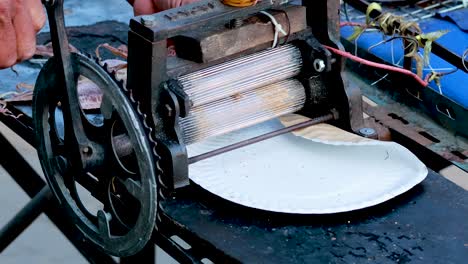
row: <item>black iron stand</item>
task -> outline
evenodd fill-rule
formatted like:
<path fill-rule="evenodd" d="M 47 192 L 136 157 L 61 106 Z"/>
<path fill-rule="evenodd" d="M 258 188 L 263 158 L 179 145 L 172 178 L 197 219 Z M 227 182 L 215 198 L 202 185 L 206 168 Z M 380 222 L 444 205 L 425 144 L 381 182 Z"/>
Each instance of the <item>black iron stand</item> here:
<path fill-rule="evenodd" d="M 7 247 L 43 212 L 48 205 L 52 198 L 52 194 L 49 188 L 46 185 L 28 204 L 19 212 L 15 215 L 13 219 L 4 226 L 0 231 L 0 253 Z"/>
<path fill-rule="evenodd" d="M 43 179 L 34 170 L 8 140 L 0 132 L 0 144 L 3 154 L 0 163 L 16 182 L 32 199 L 11 221 L 0 230 L 0 254 L 42 213 L 45 213 L 47 216 L 77 249 L 90 263 L 102 264 L 111 263 L 117 263 L 113 258 L 105 254 L 90 246 L 78 230 L 70 223 L 65 220 L 57 202 Z M 122 259 L 121 263 L 155 263 L 154 245 L 150 244 L 145 250 L 133 257 Z"/>

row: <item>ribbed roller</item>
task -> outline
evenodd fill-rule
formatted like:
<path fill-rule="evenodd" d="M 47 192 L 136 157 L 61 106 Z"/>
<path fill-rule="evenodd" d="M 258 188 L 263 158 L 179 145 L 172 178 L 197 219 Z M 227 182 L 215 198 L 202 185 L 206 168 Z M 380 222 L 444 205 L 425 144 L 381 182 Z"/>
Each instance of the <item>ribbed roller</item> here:
<path fill-rule="evenodd" d="M 305 102 L 305 91 L 303 85 L 295 79 L 288 79 L 259 88 L 232 95 L 222 99 L 192 108 L 189 115 L 185 118 L 182 118 L 180 124 L 184 133 L 184 140 L 186 144 L 193 143 L 209 137 L 219 135 L 236 130 L 286 114 L 295 112 L 301 109 Z"/>
<path fill-rule="evenodd" d="M 191 100 L 193 107 L 195 107 L 250 90 L 268 85 L 283 80 L 293 77 L 299 74 L 302 66 L 302 59 L 300 50 L 294 46 L 289 44 L 278 48 L 266 50 L 261 52 L 214 66 L 189 74 L 183 76 L 178 79 L 182 87 Z"/>

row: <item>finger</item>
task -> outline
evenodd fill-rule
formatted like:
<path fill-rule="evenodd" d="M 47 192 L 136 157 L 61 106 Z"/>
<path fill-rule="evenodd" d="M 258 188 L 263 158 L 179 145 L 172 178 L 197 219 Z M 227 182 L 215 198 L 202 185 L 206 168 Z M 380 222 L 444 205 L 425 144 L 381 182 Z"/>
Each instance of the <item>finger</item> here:
<path fill-rule="evenodd" d="M 164 10 L 171 9 L 173 5 L 174 6 L 177 4 L 173 2 L 180 2 L 177 0 L 152 0 L 156 9 L 160 10 Z"/>
<path fill-rule="evenodd" d="M 13 3 L 12 0 L 2 0 L 0 3 L 0 58 L 0 68 L 6 68 L 11 66 L 15 63 L 17 59 L 17 55 L 16 38 L 14 27 L 12 22 L 12 18 L 14 10 L 11 7 Z"/>
<path fill-rule="evenodd" d="M 192 3 L 200 1 L 201 0 L 153 0 L 157 9 L 162 10 L 166 10 L 178 7 Z"/>
<path fill-rule="evenodd" d="M 46 20 L 46 16 L 44 10 L 41 0 L 26 0 L 26 7 L 30 12 L 30 17 L 31 15 L 33 25 L 36 32 L 40 31 L 45 24 Z"/>
<path fill-rule="evenodd" d="M 152 0 L 134 0 L 133 6 L 134 8 L 134 12 L 136 16 L 150 14 L 156 13 L 156 8 Z"/>
<path fill-rule="evenodd" d="M 26 60 L 34 55 L 36 43 L 36 32 L 34 28 L 31 16 L 29 11 L 25 5 L 27 0 L 16 0 L 16 14 L 13 20 L 13 25 L 15 29 L 16 33 L 17 55 L 18 61 Z"/>
<path fill-rule="evenodd" d="M 182 4 L 180 5 L 184 5 L 196 2 L 199 2 L 201 0 L 182 0 Z"/>

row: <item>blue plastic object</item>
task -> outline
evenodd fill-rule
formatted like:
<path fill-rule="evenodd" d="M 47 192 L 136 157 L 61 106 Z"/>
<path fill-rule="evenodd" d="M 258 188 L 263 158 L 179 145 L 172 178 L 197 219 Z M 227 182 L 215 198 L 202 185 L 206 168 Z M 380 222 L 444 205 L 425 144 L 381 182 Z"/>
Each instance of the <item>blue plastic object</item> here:
<path fill-rule="evenodd" d="M 420 23 L 421 28 L 425 33 L 440 30 L 450 30 L 447 34 L 436 41 L 451 51 L 462 56 L 463 52 L 468 48 L 468 33 L 463 31 L 458 25 L 453 22 L 437 18 L 431 18 Z M 468 108 L 468 74 L 461 70 L 456 71 L 456 72 L 441 78 L 441 85 L 440 89 L 434 82 L 430 83 L 430 88 L 442 94 L 446 97 L 452 100 L 466 109 Z M 378 46 L 370 50 L 370 53 L 391 64 L 393 63 L 403 65 L 403 47 L 401 39 L 393 40 L 393 44 L 389 42 Z M 358 47 L 366 50 L 373 45 L 378 43 L 383 40 L 381 32 L 366 32 L 360 36 L 357 42 Z M 448 72 L 457 68 L 432 53 L 430 56 L 430 65 L 438 72 Z M 353 27 L 346 26 L 341 29 L 342 37 L 347 38 L 354 32 Z M 424 71 L 424 76 L 432 71 L 427 66 Z M 468 21 L 468 12 L 464 12 L 465 20 Z M 420 53 L 423 54 L 423 49 Z M 413 69 L 414 73 L 417 70 Z"/>
<path fill-rule="evenodd" d="M 441 14 L 437 14 L 437 17 L 441 17 L 442 18 L 453 22 L 458 25 L 458 27 L 462 30 L 466 32 L 468 32 L 468 8 L 458 10 Z"/>

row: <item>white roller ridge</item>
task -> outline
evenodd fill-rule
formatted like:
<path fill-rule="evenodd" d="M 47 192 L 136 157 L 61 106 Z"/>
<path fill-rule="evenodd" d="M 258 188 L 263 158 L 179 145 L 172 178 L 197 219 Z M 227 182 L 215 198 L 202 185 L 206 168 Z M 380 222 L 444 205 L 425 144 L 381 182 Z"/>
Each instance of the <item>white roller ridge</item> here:
<path fill-rule="evenodd" d="M 290 44 L 277 48 L 270 49 L 204 69 L 178 78 L 180 84 L 189 97 L 192 105 L 189 115 L 185 118 L 181 118 L 180 124 L 184 135 L 184 143 L 188 145 L 206 138 L 223 134 L 268 120 L 286 114 L 296 112 L 303 107 L 305 100 L 305 93 L 303 85 L 293 78 L 300 73 L 302 66 L 302 61 L 300 49 Z"/>

